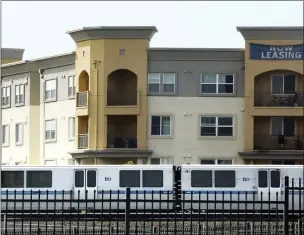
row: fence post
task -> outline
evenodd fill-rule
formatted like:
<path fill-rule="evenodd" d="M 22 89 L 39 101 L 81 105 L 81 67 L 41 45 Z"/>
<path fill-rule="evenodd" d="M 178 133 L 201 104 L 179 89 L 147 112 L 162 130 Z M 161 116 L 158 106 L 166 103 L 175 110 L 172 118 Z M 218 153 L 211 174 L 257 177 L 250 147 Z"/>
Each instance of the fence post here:
<path fill-rule="evenodd" d="M 287 176 L 285 176 L 284 193 L 284 234 L 289 234 L 289 223 L 288 219 L 289 205 L 289 177 Z"/>
<path fill-rule="evenodd" d="M 129 235 L 130 233 L 130 202 L 131 204 L 130 199 L 130 189 L 128 186 L 126 189 L 126 198 L 125 215 L 125 235 Z"/>

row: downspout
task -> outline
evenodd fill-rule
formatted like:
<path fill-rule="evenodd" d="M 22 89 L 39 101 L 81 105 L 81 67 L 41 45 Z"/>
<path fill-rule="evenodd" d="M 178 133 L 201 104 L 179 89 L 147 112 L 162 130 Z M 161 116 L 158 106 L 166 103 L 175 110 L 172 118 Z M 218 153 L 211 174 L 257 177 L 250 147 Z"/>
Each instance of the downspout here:
<path fill-rule="evenodd" d="M 44 70 L 40 69 L 39 70 L 40 79 L 42 82 L 43 86 L 42 93 L 43 93 L 41 97 L 42 97 L 42 105 L 43 111 L 42 116 L 43 114 L 42 121 L 43 121 L 42 128 L 42 156 L 43 166 L 45 163 L 45 88 L 44 77 L 44 73 L 43 75 Z"/>
<path fill-rule="evenodd" d="M 97 62 L 101 63 L 99 62 L 101 61 L 93 60 L 94 70 L 95 70 L 96 82 L 96 120 L 95 137 L 95 150 L 97 150 L 98 136 L 98 69 L 96 68 Z M 91 83 L 90 84 L 91 86 Z"/>

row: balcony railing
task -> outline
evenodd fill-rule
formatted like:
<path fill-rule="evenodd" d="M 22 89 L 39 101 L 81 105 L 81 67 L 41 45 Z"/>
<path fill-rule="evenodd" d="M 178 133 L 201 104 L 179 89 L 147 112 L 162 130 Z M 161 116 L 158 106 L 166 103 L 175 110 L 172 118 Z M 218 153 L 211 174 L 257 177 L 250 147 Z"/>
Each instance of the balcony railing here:
<path fill-rule="evenodd" d="M 108 148 L 137 148 L 137 140 L 136 138 L 120 137 L 116 137 L 113 139 L 108 138 Z"/>
<path fill-rule="evenodd" d="M 138 97 L 139 91 L 137 90 L 132 91 L 134 92 L 119 92 L 121 91 L 117 89 L 117 90 L 108 89 L 107 92 L 107 105 L 110 106 L 133 106 L 138 104 Z"/>
<path fill-rule="evenodd" d="M 78 137 L 78 149 L 87 149 L 88 147 L 88 134 L 79 134 Z"/>
<path fill-rule="evenodd" d="M 86 107 L 88 102 L 88 92 L 86 91 L 84 92 L 77 92 L 76 103 L 77 107 Z"/>
<path fill-rule="evenodd" d="M 299 135 L 290 137 L 284 136 L 280 136 L 260 135 L 255 135 L 254 138 L 254 150 L 259 150 L 263 151 L 272 150 L 304 150 L 304 137 L 303 135 Z"/>
<path fill-rule="evenodd" d="M 297 92 L 290 94 L 273 94 L 270 92 L 257 92 L 255 93 L 254 102 L 254 106 L 261 107 L 303 107 L 304 103 L 303 100 L 303 96 L 304 92 L 302 91 L 297 91 Z"/>

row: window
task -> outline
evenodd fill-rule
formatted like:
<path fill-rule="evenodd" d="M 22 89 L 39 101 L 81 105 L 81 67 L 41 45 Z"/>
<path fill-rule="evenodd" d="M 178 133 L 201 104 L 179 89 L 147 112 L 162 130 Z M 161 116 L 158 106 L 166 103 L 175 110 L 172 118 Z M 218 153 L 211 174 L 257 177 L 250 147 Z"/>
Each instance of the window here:
<path fill-rule="evenodd" d="M 175 73 L 163 73 L 163 93 L 175 93 Z"/>
<path fill-rule="evenodd" d="M 1 171 L 1 187 L 4 188 L 23 188 L 24 186 L 24 171 Z"/>
<path fill-rule="evenodd" d="M 233 136 L 233 117 L 209 117 L 205 116 L 200 118 L 200 135 L 203 136 Z"/>
<path fill-rule="evenodd" d="M 74 117 L 70 117 L 68 120 L 69 124 L 69 139 L 74 139 L 75 137 L 75 119 Z"/>
<path fill-rule="evenodd" d="M 24 105 L 24 85 L 22 84 L 18 85 L 16 85 L 15 88 L 15 105 Z"/>
<path fill-rule="evenodd" d="M 230 160 L 224 159 L 200 159 L 200 164 L 205 165 L 232 165 L 232 160 L 228 159 Z"/>
<path fill-rule="evenodd" d="M 258 174 L 258 187 L 261 188 L 267 188 L 268 186 L 268 180 L 267 171 L 259 171 Z"/>
<path fill-rule="evenodd" d="M 295 161 L 293 160 L 273 160 L 272 163 L 272 165 L 295 165 Z"/>
<path fill-rule="evenodd" d="M 9 125 L 3 125 L 2 128 L 2 142 L 4 146 L 8 146 L 9 144 Z"/>
<path fill-rule="evenodd" d="M 68 96 L 69 98 L 74 97 L 75 97 L 76 90 L 75 77 L 76 76 L 69 76 L 68 79 Z"/>
<path fill-rule="evenodd" d="M 167 164 L 171 164 L 171 158 L 169 157 L 162 157 L 158 158 L 151 158 L 151 164 L 154 165 Z"/>
<path fill-rule="evenodd" d="M 143 183 L 142 187 L 163 187 L 163 171 L 161 170 L 143 170 L 143 180 L 142 178 Z"/>
<path fill-rule="evenodd" d="M 52 186 L 52 171 L 27 171 L 27 175 L 26 179 L 27 185 L 26 183 L 27 188 L 51 188 Z"/>
<path fill-rule="evenodd" d="M 160 91 L 160 73 L 149 73 L 148 76 L 148 92 L 151 93 L 159 93 Z"/>
<path fill-rule="evenodd" d="M 140 171 L 138 170 L 121 170 L 120 173 L 120 187 L 140 187 Z"/>
<path fill-rule="evenodd" d="M 224 187 L 222 188 L 231 187 L 235 187 L 236 184 L 235 179 L 235 171 L 227 170 L 219 171 L 215 170 L 217 171 L 214 171 L 215 181 L 215 187 Z"/>
<path fill-rule="evenodd" d="M 125 56 L 125 49 L 119 49 L 119 55 L 121 56 Z"/>
<path fill-rule="evenodd" d="M 271 173 L 271 188 L 280 188 L 280 171 L 276 170 L 272 170 Z"/>
<path fill-rule="evenodd" d="M 272 94 L 294 94 L 295 92 L 295 82 L 296 78 L 295 75 L 273 75 L 272 78 Z"/>
<path fill-rule="evenodd" d="M 17 125 L 16 123 L 15 130 L 15 139 L 16 145 L 22 145 L 23 143 L 23 124 L 19 123 Z"/>
<path fill-rule="evenodd" d="M 78 188 L 84 187 L 84 171 L 82 170 L 76 170 L 75 173 L 75 187 L 80 187 Z"/>
<path fill-rule="evenodd" d="M 51 79 L 53 80 L 49 80 L 45 81 L 45 100 L 48 101 L 52 100 L 56 100 L 56 88 L 57 84 L 56 79 Z"/>
<path fill-rule="evenodd" d="M 56 165 L 56 160 L 45 160 L 45 165 L 52 165 L 52 166 Z"/>
<path fill-rule="evenodd" d="M 10 86 L 6 86 L 8 87 L 2 87 L 2 98 L 1 96 L 2 107 L 9 107 L 10 105 Z"/>
<path fill-rule="evenodd" d="M 96 187 L 96 171 L 94 170 L 88 170 L 87 173 L 87 187 Z"/>
<path fill-rule="evenodd" d="M 274 136 L 278 136 L 282 135 L 288 137 L 293 137 L 295 134 L 295 121 L 293 117 L 272 117 L 271 120 L 271 135 Z"/>
<path fill-rule="evenodd" d="M 56 138 L 56 123 L 55 119 L 51 120 L 46 120 L 45 123 L 45 139 L 48 140 L 55 140 Z"/>
<path fill-rule="evenodd" d="M 212 187 L 212 171 L 210 170 L 192 170 L 191 173 L 191 187 Z"/>
<path fill-rule="evenodd" d="M 233 94 L 234 92 L 234 75 L 232 74 L 203 74 L 201 77 L 201 93 L 206 94 Z"/>
<path fill-rule="evenodd" d="M 171 116 L 152 116 L 151 119 L 151 135 L 154 136 L 170 136 L 171 134 L 171 124 L 172 126 Z"/>

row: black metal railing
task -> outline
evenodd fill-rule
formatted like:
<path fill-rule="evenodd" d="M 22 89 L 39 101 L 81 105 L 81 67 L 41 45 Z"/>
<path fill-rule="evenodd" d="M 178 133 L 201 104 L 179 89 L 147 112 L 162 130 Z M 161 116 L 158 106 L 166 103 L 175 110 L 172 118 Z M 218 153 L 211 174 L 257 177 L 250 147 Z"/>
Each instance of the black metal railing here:
<path fill-rule="evenodd" d="M 78 137 L 78 149 L 87 149 L 88 147 L 88 134 L 79 134 Z"/>
<path fill-rule="evenodd" d="M 77 92 L 76 95 L 76 103 L 77 107 L 86 107 L 88 104 L 88 91 L 83 91 L 85 92 Z"/>
<path fill-rule="evenodd" d="M 261 135 L 254 135 L 254 150 L 304 150 L 304 137 L 303 135 L 289 136 L 285 136 L 281 135 L 281 136 Z"/>
<path fill-rule="evenodd" d="M 116 89 L 118 90 L 112 89 L 108 89 L 107 92 L 107 106 L 133 106 L 138 105 L 138 94 L 139 92 L 136 88 L 133 92 L 129 91 L 128 92 L 124 90 Z"/>
<path fill-rule="evenodd" d="M 175 195 L 168 191 L 138 191 L 128 188 L 124 190 L 64 191 L 36 191 L 32 190 L 26 191 L 2 190 L 1 213 L 1 234 L 29 235 L 36 234 L 101 234 L 105 235 L 122 234 L 127 235 L 136 234 L 140 235 L 163 234 L 177 235 L 242 234 L 257 234 L 261 235 L 278 234 L 304 234 L 304 213 L 303 209 L 304 195 L 303 183 L 299 180 L 290 179 L 285 177 L 285 187 L 280 187 L 270 195 L 266 189 L 264 193 L 258 189 L 253 192 L 247 191 L 243 192 L 239 191 L 230 192 L 198 191 L 189 193 L 183 192 Z"/>
<path fill-rule="evenodd" d="M 137 138 L 127 137 L 121 137 L 109 138 L 108 136 L 108 148 L 137 148 Z"/>
<path fill-rule="evenodd" d="M 288 94 L 273 94 L 270 92 L 255 92 L 254 97 L 254 106 L 261 107 L 303 107 L 304 105 L 304 93 L 303 91 L 299 91 L 294 93 Z"/>

